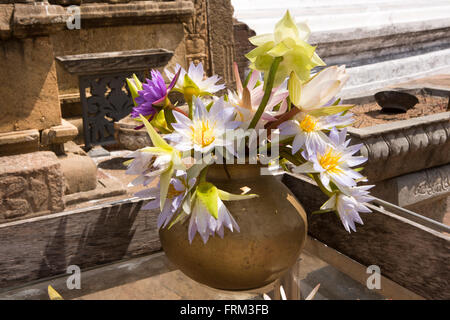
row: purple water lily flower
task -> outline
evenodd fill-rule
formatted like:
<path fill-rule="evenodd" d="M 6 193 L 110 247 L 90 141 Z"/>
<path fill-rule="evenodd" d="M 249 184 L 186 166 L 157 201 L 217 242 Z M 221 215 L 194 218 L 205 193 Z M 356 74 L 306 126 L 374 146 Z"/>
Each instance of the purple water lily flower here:
<path fill-rule="evenodd" d="M 150 120 L 158 111 L 154 106 L 160 107 L 164 107 L 166 102 L 167 97 L 169 93 L 174 86 L 179 76 L 179 71 L 167 88 L 165 82 L 161 74 L 158 70 L 151 70 L 151 80 L 146 78 L 146 83 L 142 83 L 143 90 L 138 91 L 139 96 L 135 98 L 135 102 L 139 105 L 134 107 L 130 115 L 134 118 L 138 118 L 140 114 L 149 119 Z"/>

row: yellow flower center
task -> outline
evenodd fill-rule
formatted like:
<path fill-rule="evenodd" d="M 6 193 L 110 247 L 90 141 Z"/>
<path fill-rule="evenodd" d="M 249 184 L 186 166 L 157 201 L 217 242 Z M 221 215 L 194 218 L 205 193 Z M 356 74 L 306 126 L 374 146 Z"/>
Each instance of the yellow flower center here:
<path fill-rule="evenodd" d="M 215 123 L 211 125 L 207 119 L 206 121 L 202 121 L 196 122 L 192 128 L 193 134 L 192 133 L 192 138 L 195 144 L 205 147 L 211 144 L 215 139 L 215 133 L 214 131 Z"/>
<path fill-rule="evenodd" d="M 338 174 L 342 172 L 342 170 L 338 167 L 341 162 L 340 159 L 341 161 L 342 154 L 333 150 L 334 149 L 328 148 L 324 155 L 318 155 L 318 159 L 319 163 L 326 171 Z"/>
<path fill-rule="evenodd" d="M 170 199 L 174 198 L 182 194 L 183 192 L 184 191 L 180 191 L 176 190 L 173 184 L 170 184 L 168 189 L 167 198 Z"/>
<path fill-rule="evenodd" d="M 314 131 L 316 126 L 317 122 L 314 118 L 308 115 L 306 115 L 299 125 L 300 127 L 303 131 L 308 133 Z"/>

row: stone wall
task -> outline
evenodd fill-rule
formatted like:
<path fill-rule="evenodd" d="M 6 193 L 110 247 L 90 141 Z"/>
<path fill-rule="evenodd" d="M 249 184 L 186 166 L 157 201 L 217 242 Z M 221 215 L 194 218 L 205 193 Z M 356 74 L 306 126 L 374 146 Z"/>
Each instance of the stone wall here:
<path fill-rule="evenodd" d="M 238 20 L 234 19 L 233 27 L 234 31 L 235 53 L 235 60 L 238 66 L 241 79 L 244 79 L 245 75 L 245 71 L 248 67 L 250 61 L 244 56 L 250 51 L 256 47 L 249 42 L 248 38 L 256 35 L 256 33 L 246 24 Z"/>
<path fill-rule="evenodd" d="M 61 117 L 58 95 L 58 88 L 55 64 L 51 42 L 48 36 L 22 39 L 11 39 L 0 42 L 0 78 L 2 82 L 0 89 L 0 106 L 1 110 L 0 125 L 0 133 L 5 132 L 32 129 L 44 129 L 56 125 L 60 125 Z"/>
<path fill-rule="evenodd" d="M 51 35 L 51 39 L 54 47 L 54 56 L 61 56 L 77 54 L 137 50 L 155 48 L 163 48 L 174 52 L 174 55 L 168 65 L 169 68 L 174 67 L 177 63 L 185 67 L 186 65 L 185 59 L 186 53 L 184 37 L 183 25 L 179 23 L 162 24 L 109 26 L 98 28 L 91 28 L 76 30 L 64 30 Z M 78 77 L 66 71 L 62 65 L 58 63 L 56 67 L 58 78 L 59 91 L 61 95 L 74 94 L 78 94 Z"/>

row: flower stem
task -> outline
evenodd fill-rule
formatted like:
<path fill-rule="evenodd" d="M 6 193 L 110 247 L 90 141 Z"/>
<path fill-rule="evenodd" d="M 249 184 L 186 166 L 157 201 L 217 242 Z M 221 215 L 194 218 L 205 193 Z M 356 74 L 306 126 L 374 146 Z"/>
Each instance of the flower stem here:
<path fill-rule="evenodd" d="M 190 119 L 193 119 L 193 106 L 192 99 L 188 99 L 187 103 L 188 103 L 189 110 L 189 114 L 188 115 Z"/>
<path fill-rule="evenodd" d="M 256 125 L 260 119 L 270 98 L 272 91 L 276 73 L 279 65 L 283 59 L 283 57 L 276 57 L 272 63 L 269 73 L 268 78 L 265 84 L 265 90 L 264 95 L 258 108 L 250 124 L 249 125 L 248 129 L 252 129 L 256 127 Z"/>
<path fill-rule="evenodd" d="M 316 183 L 323 193 L 330 197 L 332 196 L 333 192 L 331 192 L 325 188 L 321 181 L 320 182 L 319 175 L 316 173 L 312 173 L 311 175 L 315 181 Z"/>
<path fill-rule="evenodd" d="M 199 182 L 204 182 L 206 181 L 206 177 L 207 173 L 209 167 L 208 166 L 203 169 L 202 170 L 199 175 Z"/>

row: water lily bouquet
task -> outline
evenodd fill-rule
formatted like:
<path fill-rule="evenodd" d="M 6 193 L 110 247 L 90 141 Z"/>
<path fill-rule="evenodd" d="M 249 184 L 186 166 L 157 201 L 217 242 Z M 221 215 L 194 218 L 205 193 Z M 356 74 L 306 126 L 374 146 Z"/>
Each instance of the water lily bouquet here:
<path fill-rule="evenodd" d="M 236 63 L 234 67 L 236 90 L 226 89 L 218 76 L 205 77 L 202 64 L 190 64 L 188 71 L 177 65 L 174 71 L 164 70 L 171 84 L 167 86 L 160 71 L 151 70 L 151 80 L 141 83 L 137 77 L 127 80 L 135 105 L 131 115 L 146 126 L 153 145 L 133 152 L 127 162 L 127 174 L 139 175 L 131 184 L 148 187 L 138 193 L 139 198 L 158 194 L 157 199 L 150 201 L 143 209 L 161 208 L 157 222 L 158 228 L 169 228 L 176 223 L 189 220 L 188 238 L 191 243 L 197 232 L 204 242 L 216 234 L 223 237 L 225 227 L 233 232 L 239 232 L 239 226 L 226 206 L 226 201 L 238 201 L 259 196 L 246 190 L 241 194 L 232 194 L 220 189 L 206 179 L 208 167 L 214 163 L 221 163 L 225 167 L 231 163 L 265 163 L 271 168 L 309 175 L 329 198 L 322 206 L 320 212 L 335 211 L 339 216 L 345 229 L 355 231 L 355 222 L 363 224 L 358 212 L 370 212 L 366 204 L 373 199 L 369 194 L 370 185 L 357 186 L 359 182 L 366 181 L 359 166 L 368 159 L 357 154 L 362 145 L 351 145 L 345 128 L 353 123 L 351 105 L 342 104 L 338 95 L 348 78 L 344 65 L 327 67 L 307 41 L 310 31 L 306 24 L 296 24 L 288 12 L 276 25 L 273 34 L 258 35 L 249 39 L 256 48 L 246 55 L 250 62 L 250 70 L 246 79 L 240 79 Z M 173 90 L 184 95 L 186 106 L 178 106 L 170 101 L 169 94 Z M 148 188 L 150 184 L 157 176 L 159 180 L 157 188 Z M 322 70 L 313 73 L 313 68 Z"/>

